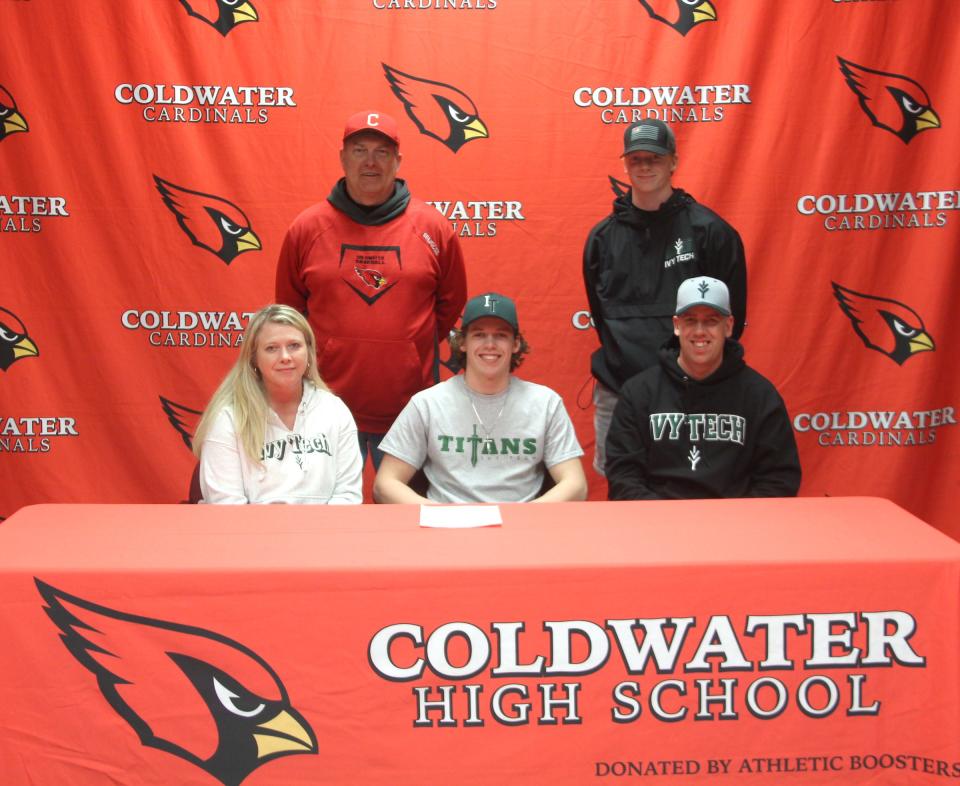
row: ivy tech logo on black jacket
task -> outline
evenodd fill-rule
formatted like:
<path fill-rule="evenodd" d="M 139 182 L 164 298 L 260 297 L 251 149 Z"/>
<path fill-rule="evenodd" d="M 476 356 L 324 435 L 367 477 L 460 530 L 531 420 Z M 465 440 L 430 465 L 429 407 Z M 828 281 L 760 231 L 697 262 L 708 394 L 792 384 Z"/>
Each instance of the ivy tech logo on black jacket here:
<path fill-rule="evenodd" d="M 27 329 L 19 318 L 9 310 L 0 307 L 0 370 L 7 371 L 12 364 L 24 358 L 39 356 L 39 351 L 27 333 Z"/>
<path fill-rule="evenodd" d="M 717 12 L 709 0 L 639 0 L 640 4 L 644 7 L 652 18 L 669 26 L 684 36 L 695 26 L 704 22 L 717 21 Z"/>
<path fill-rule="evenodd" d="M 136 733 L 143 745 L 171 753 L 203 769 L 226 786 L 237 786 L 256 769 L 279 756 L 318 752 L 317 740 L 309 724 L 292 705 L 282 682 L 267 662 L 249 648 L 225 636 L 205 629 L 120 612 L 63 592 L 35 578 L 48 617 L 60 631 L 60 639 L 78 662 L 93 674 L 106 701 Z M 88 705 L 80 710 L 94 713 L 99 709 Z"/>
<path fill-rule="evenodd" d="M 471 98 L 464 92 L 449 84 L 425 79 L 404 73 L 383 63 L 384 72 L 393 92 L 403 104 L 407 114 L 419 129 L 421 134 L 437 139 L 455 153 L 466 143 L 476 139 L 489 137 L 488 129 L 479 116 L 479 112 Z"/>
<path fill-rule="evenodd" d="M 28 131 L 28 125 L 26 120 L 19 111 L 14 97 L 0 84 L 0 141 L 4 140 L 7 136 L 20 132 L 24 133 Z"/>
<path fill-rule="evenodd" d="M 252 3 L 245 0 L 179 0 L 189 15 L 213 27 L 224 37 L 238 25 L 247 22 L 257 22 L 259 18 L 258 14 Z"/>
<path fill-rule="evenodd" d="M 261 242 L 251 228 L 249 220 L 241 209 L 235 204 L 215 195 L 184 188 L 154 175 L 154 180 L 165 205 L 175 216 L 180 227 L 194 244 L 209 251 L 229 265 L 235 257 L 244 252 L 261 250 Z"/>
<path fill-rule="evenodd" d="M 858 98 L 859 104 L 874 126 L 887 130 L 897 136 L 905 143 L 909 143 L 919 132 L 933 128 L 939 128 L 941 124 L 939 117 L 933 109 L 927 92 L 918 82 L 904 75 L 880 71 L 862 66 L 838 56 L 841 72 L 846 79 L 846 83 Z"/>
<path fill-rule="evenodd" d="M 918 353 L 935 350 L 934 340 L 926 331 L 922 318 L 910 307 L 903 303 L 890 299 L 859 293 L 832 282 L 834 294 L 842 311 L 849 319 L 854 330 L 867 348 L 880 352 L 900 365 Z"/>

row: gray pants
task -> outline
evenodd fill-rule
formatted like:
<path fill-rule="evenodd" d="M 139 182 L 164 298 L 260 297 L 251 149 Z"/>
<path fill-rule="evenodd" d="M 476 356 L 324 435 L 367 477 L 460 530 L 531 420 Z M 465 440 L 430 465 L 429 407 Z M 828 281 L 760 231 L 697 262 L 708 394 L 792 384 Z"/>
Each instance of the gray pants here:
<path fill-rule="evenodd" d="M 615 406 L 619 397 L 610 389 L 596 380 L 593 396 L 593 400 L 595 407 L 594 417 L 595 435 L 595 448 L 593 466 L 600 475 L 605 477 L 605 454 L 606 442 Z"/>

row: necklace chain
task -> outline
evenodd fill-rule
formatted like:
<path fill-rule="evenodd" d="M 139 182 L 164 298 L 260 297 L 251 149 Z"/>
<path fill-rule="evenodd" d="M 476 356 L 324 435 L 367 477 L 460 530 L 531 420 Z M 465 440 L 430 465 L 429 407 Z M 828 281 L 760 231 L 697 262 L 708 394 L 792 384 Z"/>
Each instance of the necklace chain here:
<path fill-rule="evenodd" d="M 474 398 L 466 384 L 465 391 L 474 414 L 481 428 L 488 438 L 491 437 L 494 429 L 498 423 L 504 411 L 509 398 L 510 389 L 508 387 L 505 393 L 503 400 L 499 409 L 491 424 L 488 426 L 481 417 L 476 406 Z"/>

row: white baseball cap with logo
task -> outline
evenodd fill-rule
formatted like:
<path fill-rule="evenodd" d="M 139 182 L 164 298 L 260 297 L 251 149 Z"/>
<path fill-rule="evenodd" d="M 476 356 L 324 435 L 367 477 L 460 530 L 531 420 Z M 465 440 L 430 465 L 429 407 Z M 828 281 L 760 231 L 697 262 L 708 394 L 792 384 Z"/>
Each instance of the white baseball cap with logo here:
<path fill-rule="evenodd" d="M 698 306 L 707 306 L 726 316 L 731 316 L 729 293 L 726 283 L 711 277 L 701 276 L 687 279 L 680 284 L 677 294 L 676 315 L 680 315 L 692 308 Z"/>

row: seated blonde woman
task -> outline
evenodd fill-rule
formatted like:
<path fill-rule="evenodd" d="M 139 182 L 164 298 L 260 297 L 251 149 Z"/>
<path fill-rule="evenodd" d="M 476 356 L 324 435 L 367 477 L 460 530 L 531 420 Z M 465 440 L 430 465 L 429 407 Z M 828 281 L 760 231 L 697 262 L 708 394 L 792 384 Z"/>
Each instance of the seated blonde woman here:
<path fill-rule="evenodd" d="M 204 503 L 225 504 L 359 504 L 362 500 L 362 469 L 355 421 L 345 404 L 327 389 L 317 369 L 315 336 L 306 319 L 297 311 L 285 305 L 269 305 L 253 315 L 246 331 L 239 358 L 213 396 L 200 421 L 194 440 L 194 449 L 200 460 L 200 484 Z"/>

